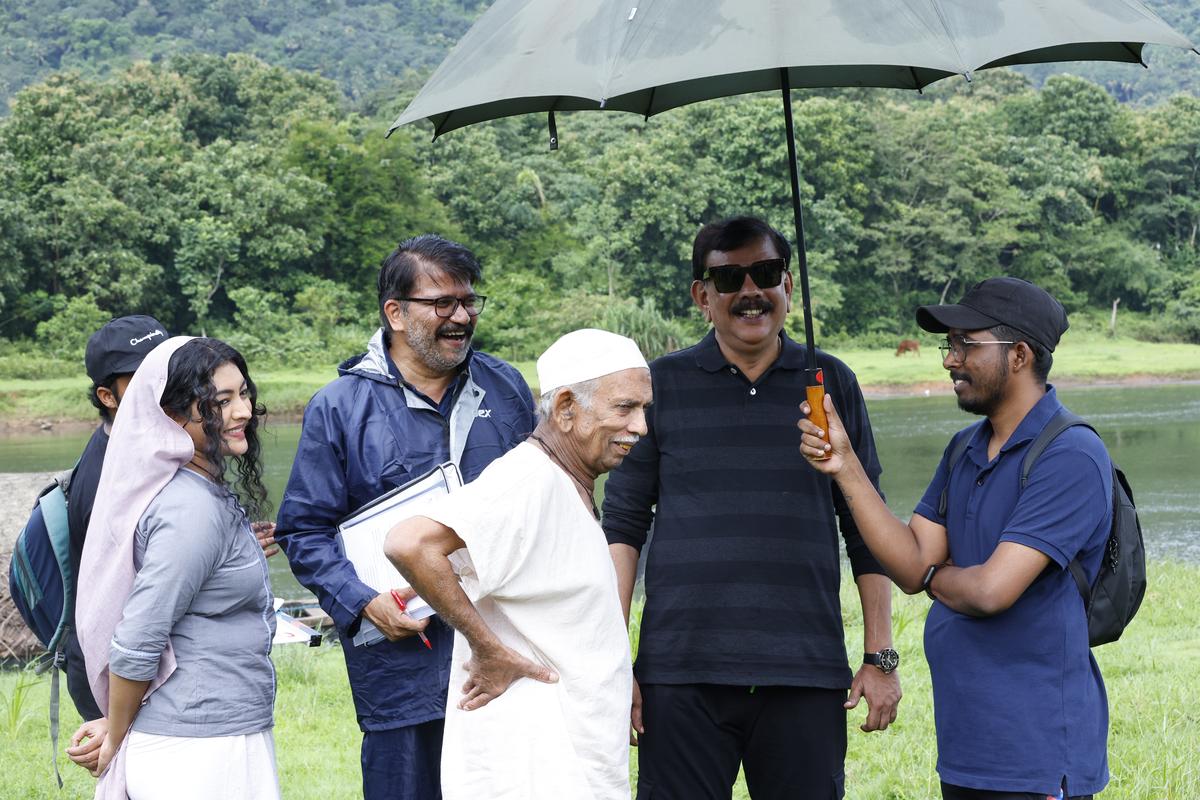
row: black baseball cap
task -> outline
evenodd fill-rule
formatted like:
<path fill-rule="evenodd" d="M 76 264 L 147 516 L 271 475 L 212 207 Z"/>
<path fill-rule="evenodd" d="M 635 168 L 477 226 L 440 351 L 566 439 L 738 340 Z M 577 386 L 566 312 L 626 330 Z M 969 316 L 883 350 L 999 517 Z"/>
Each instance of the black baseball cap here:
<path fill-rule="evenodd" d="M 923 330 L 941 334 L 952 328 L 967 330 L 978 330 L 1004 325 L 1014 328 L 1048 350 L 1052 352 L 1069 325 L 1065 310 L 1061 304 L 1044 290 L 1025 280 L 1013 277 L 1001 277 L 984 280 L 972 287 L 957 304 L 919 306 L 916 311 L 916 322 Z"/>
<path fill-rule="evenodd" d="M 158 320 L 148 316 L 134 315 L 114 319 L 104 325 L 89 338 L 85 352 L 85 368 L 94 384 L 101 384 L 112 376 L 135 372 L 145 356 L 159 344 L 170 337 L 166 329 Z"/>

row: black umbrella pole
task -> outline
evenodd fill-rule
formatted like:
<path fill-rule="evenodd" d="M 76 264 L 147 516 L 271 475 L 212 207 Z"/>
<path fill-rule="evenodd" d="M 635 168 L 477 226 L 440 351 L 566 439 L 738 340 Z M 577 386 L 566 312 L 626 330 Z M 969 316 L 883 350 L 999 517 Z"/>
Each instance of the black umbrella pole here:
<path fill-rule="evenodd" d="M 827 421 L 823 403 L 825 393 L 822 372 L 816 362 L 806 248 L 801 209 L 798 164 L 795 141 L 789 77 L 786 68 L 781 68 L 780 73 L 788 152 L 788 158 L 796 239 L 798 268 L 801 286 L 802 307 L 805 327 L 807 368 L 806 373 L 806 393 L 810 411 L 809 417 L 824 433 L 824 438 L 828 441 Z"/>
<path fill-rule="evenodd" d="M 808 369 L 815 370 L 816 366 L 806 250 L 801 207 L 799 178 L 789 80 L 786 67 L 780 70 L 788 154 L 788 161 L 791 183 L 791 189 L 804 320 L 807 347 Z"/>

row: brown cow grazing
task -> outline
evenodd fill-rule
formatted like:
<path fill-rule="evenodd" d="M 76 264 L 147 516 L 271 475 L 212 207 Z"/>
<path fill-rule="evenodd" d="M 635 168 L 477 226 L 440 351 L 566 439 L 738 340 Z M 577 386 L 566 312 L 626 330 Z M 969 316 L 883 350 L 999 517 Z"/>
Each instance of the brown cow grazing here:
<path fill-rule="evenodd" d="M 916 340 L 908 339 L 904 339 L 900 341 L 895 354 L 898 357 L 904 353 L 911 352 L 919 356 L 920 352 L 919 342 Z"/>

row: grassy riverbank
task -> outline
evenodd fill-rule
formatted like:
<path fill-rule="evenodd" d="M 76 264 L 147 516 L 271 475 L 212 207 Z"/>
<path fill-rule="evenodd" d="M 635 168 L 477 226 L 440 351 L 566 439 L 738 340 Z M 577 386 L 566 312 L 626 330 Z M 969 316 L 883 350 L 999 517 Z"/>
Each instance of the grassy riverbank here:
<path fill-rule="evenodd" d="M 1057 351 L 1051 379 L 1060 384 L 1200 379 L 1200 345 L 1143 342 L 1131 339 L 1111 339 L 1095 334 L 1082 334 L 1075 339 L 1069 332 Z M 93 422 L 97 414 L 86 398 L 88 382 L 82 371 L 76 376 L 51 375 L 37 379 L 0 379 L 0 425 L 29 428 L 44 421 L 56 423 Z M 936 345 L 937 337 L 925 336 L 921 343 L 921 355 L 895 356 L 893 350 L 876 348 L 836 348 L 832 351 L 854 369 L 866 392 L 878 394 L 936 392 L 951 390 Z M 263 401 L 272 413 L 283 417 L 298 416 L 313 393 L 337 374 L 331 366 L 304 370 L 252 370 Z M 536 390 L 537 378 L 533 361 L 515 364 Z"/>
<path fill-rule="evenodd" d="M 1104 796 L 1126 800 L 1193 800 L 1200 795 L 1200 764 L 1195 759 L 1200 713 L 1192 699 L 1195 676 L 1194 665 L 1200 657 L 1200 597 L 1193 589 L 1200 580 L 1200 568 L 1176 563 L 1151 564 L 1149 592 L 1138 618 L 1122 640 L 1094 651 L 1105 677 L 1111 708 L 1109 751 L 1112 780 Z M 332 646 L 314 650 L 287 645 L 275 653 L 279 682 L 275 734 L 283 796 L 289 800 L 334 800 L 359 796 L 359 738 L 340 652 Z M 863 707 L 851 713 L 848 722 L 847 799 L 930 800 L 938 796 L 934 766 L 936 757 L 928 670 L 922 655 L 921 636 L 928 602 L 923 596 L 895 598 L 894 621 L 897 646 L 903 655 L 902 680 L 905 695 L 898 720 L 886 733 L 865 735 L 856 729 L 866 714 Z M 48 679 L 21 672 L 0 671 L 0 772 L 4 798 L 73 799 L 91 797 L 92 779 L 67 761 L 63 768 L 66 787 L 59 793 L 50 770 L 48 729 L 45 715 L 49 692 Z M 848 652 L 857 653 L 861 645 L 861 619 L 849 578 L 842 582 Z M 79 721 L 68 701 L 62 710 L 64 737 L 68 737 Z M 741 781 L 734 797 L 748 798 Z M 631 769 L 636 776 L 636 750 Z"/>

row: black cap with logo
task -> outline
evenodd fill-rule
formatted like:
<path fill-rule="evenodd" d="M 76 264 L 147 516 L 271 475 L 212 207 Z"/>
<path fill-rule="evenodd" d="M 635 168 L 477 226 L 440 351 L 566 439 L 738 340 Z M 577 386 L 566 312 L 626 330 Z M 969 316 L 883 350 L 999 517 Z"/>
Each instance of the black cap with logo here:
<path fill-rule="evenodd" d="M 916 311 L 916 321 L 923 330 L 942 334 L 952 328 L 973 331 L 1004 325 L 1014 328 L 1045 348 L 1052 352 L 1069 325 L 1064 307 L 1044 290 L 1025 280 L 1012 277 L 1000 277 L 982 281 L 970 289 L 957 304 L 920 306 Z"/>
<path fill-rule="evenodd" d="M 88 375 L 97 386 L 115 375 L 134 373 L 148 353 L 169 337 L 165 327 L 157 320 L 148 316 L 134 315 L 114 319 L 104 325 L 89 338 L 85 353 L 85 366 Z"/>

